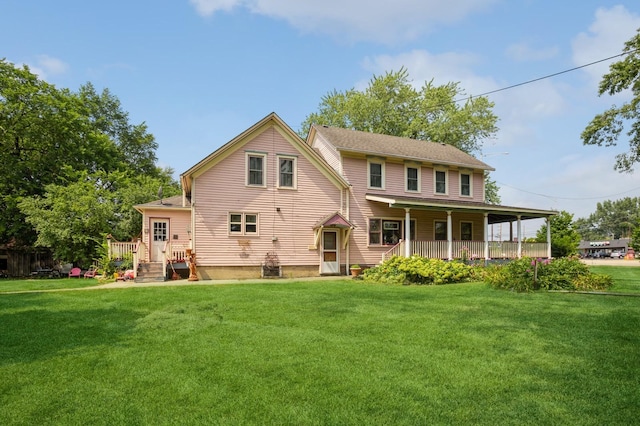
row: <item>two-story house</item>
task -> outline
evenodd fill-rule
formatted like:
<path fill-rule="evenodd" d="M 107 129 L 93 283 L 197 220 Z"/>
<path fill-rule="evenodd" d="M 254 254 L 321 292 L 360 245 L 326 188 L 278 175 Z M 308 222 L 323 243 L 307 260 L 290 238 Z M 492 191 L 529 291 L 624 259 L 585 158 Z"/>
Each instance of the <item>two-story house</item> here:
<path fill-rule="evenodd" d="M 550 257 L 550 249 L 547 243 L 523 243 L 520 230 L 522 220 L 551 217 L 556 212 L 487 204 L 484 200 L 484 174 L 493 168 L 450 145 L 350 130 L 313 125 L 305 142 L 273 112 L 180 175 L 183 196 L 135 206 L 143 214 L 143 232 L 136 257 L 143 262 L 163 262 L 182 259 L 188 247 L 195 252 L 200 277 L 206 279 L 260 277 L 265 263 L 276 266 L 283 276 L 310 276 L 324 274 L 347 274 L 349 264 L 373 265 L 394 254 L 407 256 L 413 254 L 448 259 L 473 257 L 483 259 L 518 257 L 524 255 Z M 495 223 L 516 224 L 516 234 L 507 241 L 489 241 L 489 226 Z"/>

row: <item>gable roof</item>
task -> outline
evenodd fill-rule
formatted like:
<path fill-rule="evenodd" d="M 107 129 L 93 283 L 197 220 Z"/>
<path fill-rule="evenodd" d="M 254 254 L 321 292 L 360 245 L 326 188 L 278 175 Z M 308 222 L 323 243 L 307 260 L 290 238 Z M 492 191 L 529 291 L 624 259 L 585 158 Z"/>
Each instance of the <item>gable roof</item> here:
<path fill-rule="evenodd" d="M 313 124 L 310 131 L 308 141 L 313 140 L 313 134 L 318 134 L 327 142 L 334 146 L 336 150 L 348 152 L 397 158 L 415 161 L 492 171 L 496 169 L 451 145 L 413 139 L 409 138 L 393 136 Z"/>
<path fill-rule="evenodd" d="M 187 196 L 191 196 L 191 184 L 192 178 L 197 176 L 216 164 L 237 149 L 245 142 L 251 139 L 270 127 L 275 127 L 283 137 L 293 144 L 326 176 L 340 186 L 347 188 L 350 186 L 348 182 L 332 168 L 328 165 L 324 158 L 303 141 L 274 111 L 261 120 L 228 142 L 180 175 L 180 179 L 183 190 Z"/>

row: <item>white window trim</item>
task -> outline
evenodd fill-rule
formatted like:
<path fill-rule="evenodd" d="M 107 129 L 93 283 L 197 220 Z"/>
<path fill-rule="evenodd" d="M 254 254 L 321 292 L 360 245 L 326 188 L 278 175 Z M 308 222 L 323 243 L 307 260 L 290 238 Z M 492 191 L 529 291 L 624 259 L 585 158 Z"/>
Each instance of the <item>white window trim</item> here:
<path fill-rule="evenodd" d="M 367 188 L 370 189 L 385 190 L 385 161 L 378 159 L 367 159 Z M 371 164 L 381 164 L 381 187 L 371 187 Z"/>
<path fill-rule="evenodd" d="M 245 152 L 245 185 L 249 187 L 257 187 L 266 188 L 267 184 L 267 154 L 259 152 Z M 250 164 L 250 157 L 262 157 L 263 161 L 262 180 L 262 185 L 252 184 L 249 183 L 249 178 L 250 172 L 249 168 Z"/>
<path fill-rule="evenodd" d="M 421 193 L 421 167 L 420 165 L 412 164 L 405 164 L 405 192 L 417 193 Z M 417 170 L 417 189 L 415 190 L 410 190 L 408 187 L 408 168 L 412 168 Z"/>
<path fill-rule="evenodd" d="M 278 187 L 280 189 L 293 190 L 297 189 L 297 157 L 292 155 L 278 154 L 277 159 Z M 282 159 L 292 160 L 293 171 L 293 175 L 292 180 L 293 178 L 292 186 L 282 186 L 281 181 L 280 160 Z"/>
<path fill-rule="evenodd" d="M 473 172 L 462 171 L 460 172 L 459 173 L 459 195 L 462 197 L 469 198 L 473 198 Z M 462 176 L 464 175 L 468 175 L 469 177 L 469 195 L 464 195 L 462 192 Z"/>
<path fill-rule="evenodd" d="M 227 230 L 229 236 L 259 236 L 259 214 L 250 212 L 240 212 L 234 211 L 232 212 L 228 212 L 227 217 Z M 231 230 L 231 215 L 241 215 L 241 231 L 235 232 Z M 251 215 L 256 217 L 256 232 L 246 232 L 246 224 L 247 226 L 246 217 L 247 215 Z"/>
<path fill-rule="evenodd" d="M 447 169 L 439 168 L 434 168 L 433 175 L 433 189 L 434 195 L 448 195 L 449 193 L 449 172 Z M 437 179 L 436 181 L 437 172 L 444 172 L 445 176 L 445 191 L 444 193 L 440 192 L 437 192 Z"/>

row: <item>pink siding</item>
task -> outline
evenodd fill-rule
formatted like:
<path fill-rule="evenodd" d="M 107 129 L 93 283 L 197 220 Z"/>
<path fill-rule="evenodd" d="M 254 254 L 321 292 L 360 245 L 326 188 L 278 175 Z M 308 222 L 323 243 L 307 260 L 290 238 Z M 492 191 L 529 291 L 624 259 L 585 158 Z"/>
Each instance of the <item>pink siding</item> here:
<path fill-rule="evenodd" d="M 232 153 L 222 161 L 195 179 L 192 197 L 196 232 L 195 250 L 199 264 L 209 266 L 256 266 L 262 263 L 267 252 L 276 251 L 282 265 L 319 265 L 320 257 L 319 250 L 309 250 L 314 241 L 313 226 L 326 215 L 340 210 L 341 190 L 324 176 L 301 152 L 284 138 L 272 126 Z M 245 187 L 245 154 L 246 150 L 267 153 L 267 188 Z M 258 214 L 259 236 L 246 236 L 228 235 L 228 216 L 230 212 Z M 277 154 L 297 155 L 297 189 L 276 189 L 278 173 Z M 345 262 L 344 253 L 340 253 L 341 261 Z"/>
<path fill-rule="evenodd" d="M 383 245 L 368 245 L 368 222 L 369 218 L 391 219 L 405 221 L 405 209 L 390 208 L 384 204 L 365 200 L 365 193 L 373 193 L 383 195 L 413 196 L 422 198 L 455 199 L 471 200 L 472 198 L 459 196 L 459 176 L 457 171 L 449 170 L 449 195 L 434 197 L 434 176 L 433 167 L 421 166 L 421 194 L 412 194 L 405 191 L 404 163 L 395 163 L 387 161 L 385 165 L 385 190 L 367 189 L 367 159 L 361 158 L 345 157 L 342 162 L 345 176 L 352 185 L 350 204 L 349 218 L 356 228 L 351 234 L 350 247 L 350 262 L 368 265 L 373 265 L 379 262 L 383 253 L 390 250 L 391 246 Z M 430 211 L 413 209 L 410 213 L 412 220 L 416 220 L 416 239 L 425 241 L 434 240 L 434 221 L 447 221 L 447 212 Z M 460 240 L 460 225 L 462 221 L 472 222 L 473 240 L 479 241 L 483 239 L 484 218 L 482 214 L 462 213 L 454 212 L 452 216 L 452 229 L 454 239 Z M 482 186 L 481 174 L 474 174 L 473 189 L 474 201 L 482 201 L 482 194 L 477 198 Z"/>
<path fill-rule="evenodd" d="M 338 152 L 321 137 L 317 134 L 312 143 L 312 147 L 317 150 L 329 165 L 335 170 L 341 173 L 340 162 L 340 156 Z"/>
<path fill-rule="evenodd" d="M 151 249 L 150 241 L 151 237 L 152 221 L 158 219 L 164 219 L 169 220 L 168 236 L 172 243 L 182 245 L 186 247 L 190 244 L 190 236 L 191 214 L 190 210 L 175 210 L 160 208 L 158 209 L 146 209 L 143 216 L 143 226 L 142 241 L 147 245 L 147 250 Z M 149 253 L 146 253 L 146 259 L 149 260 Z M 150 232 L 145 232 L 146 228 Z M 177 235 L 177 239 L 173 238 Z"/>

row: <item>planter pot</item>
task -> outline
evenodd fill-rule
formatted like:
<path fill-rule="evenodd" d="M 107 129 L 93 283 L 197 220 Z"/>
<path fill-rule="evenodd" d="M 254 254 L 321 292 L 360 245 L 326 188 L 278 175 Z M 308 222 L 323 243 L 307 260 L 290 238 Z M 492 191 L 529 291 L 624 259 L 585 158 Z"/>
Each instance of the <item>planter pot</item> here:
<path fill-rule="evenodd" d="M 362 270 L 361 268 L 352 268 L 350 269 L 352 277 L 356 277 L 359 276 Z"/>

